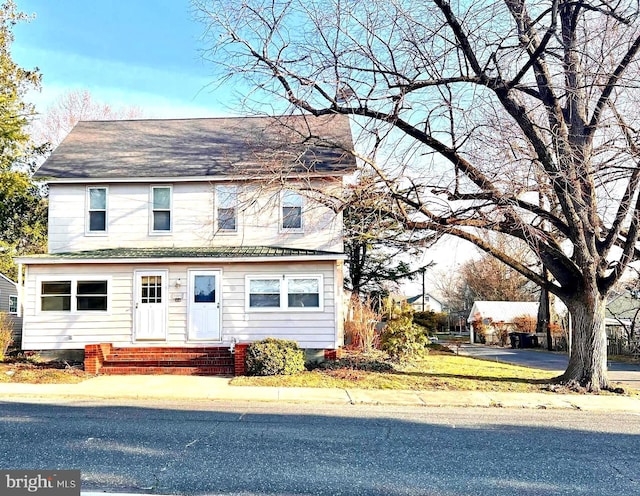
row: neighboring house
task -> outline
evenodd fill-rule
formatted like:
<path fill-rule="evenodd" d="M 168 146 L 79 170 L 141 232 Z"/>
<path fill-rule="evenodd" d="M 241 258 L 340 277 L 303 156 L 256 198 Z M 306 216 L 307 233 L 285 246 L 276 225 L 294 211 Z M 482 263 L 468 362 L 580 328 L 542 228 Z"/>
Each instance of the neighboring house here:
<path fill-rule="evenodd" d="M 625 292 L 615 293 L 611 295 L 607 304 L 605 316 L 606 329 L 608 338 L 623 338 L 628 341 L 631 336 L 631 341 L 636 341 L 640 340 L 640 300 L 639 296 L 636 292 L 624 291 Z"/>
<path fill-rule="evenodd" d="M 293 339 L 306 350 L 335 350 L 343 341 L 343 231 L 341 215 L 316 199 L 312 190 L 340 193 L 345 175 L 354 172 L 355 160 L 346 152 L 353 147 L 348 118 L 340 116 L 310 117 L 280 117 L 80 122 L 34 175 L 49 185 L 49 254 L 18 258 L 18 262 L 26 266 L 23 301 L 23 350 L 84 350 L 85 367 L 89 372 L 122 373 L 129 371 L 187 373 L 230 373 L 234 367 L 229 350 L 235 351 L 235 369 L 241 373 L 244 344 L 267 337 Z"/>
<path fill-rule="evenodd" d="M 7 313 L 13 325 L 13 346 L 19 347 L 20 345 L 22 329 L 22 318 L 18 316 L 18 288 L 16 283 L 2 274 L 0 274 L 0 312 Z"/>
<path fill-rule="evenodd" d="M 518 317 L 524 316 L 537 318 L 539 302 L 491 301 L 475 301 L 468 316 L 467 321 L 470 325 L 470 342 L 474 344 L 476 335 L 473 323 L 479 319 L 488 326 L 485 337 L 487 343 L 494 343 L 498 342 L 497 336 L 498 330 L 495 324 L 504 325 L 508 326 L 509 332 L 517 330 L 513 324 L 514 320 Z"/>
<path fill-rule="evenodd" d="M 424 296 L 420 294 L 406 299 L 407 303 L 409 303 L 415 311 L 419 312 L 422 311 L 430 311 L 438 313 L 442 313 L 442 303 L 431 295 L 425 293 Z"/>

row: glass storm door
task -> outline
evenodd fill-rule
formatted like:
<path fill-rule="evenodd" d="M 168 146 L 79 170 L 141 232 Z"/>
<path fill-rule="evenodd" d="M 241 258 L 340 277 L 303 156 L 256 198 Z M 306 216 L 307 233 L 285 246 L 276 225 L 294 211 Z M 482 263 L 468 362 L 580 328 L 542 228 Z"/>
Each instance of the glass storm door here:
<path fill-rule="evenodd" d="M 167 280 L 168 276 L 167 271 L 136 271 L 135 276 L 135 295 L 134 302 L 135 324 L 135 336 L 136 340 L 166 340 L 167 316 Z"/>
<path fill-rule="evenodd" d="M 188 334 L 190 340 L 220 341 L 221 337 L 220 330 L 220 296 L 219 292 L 220 282 L 220 271 L 208 270 L 194 270 L 189 272 L 189 325 Z"/>

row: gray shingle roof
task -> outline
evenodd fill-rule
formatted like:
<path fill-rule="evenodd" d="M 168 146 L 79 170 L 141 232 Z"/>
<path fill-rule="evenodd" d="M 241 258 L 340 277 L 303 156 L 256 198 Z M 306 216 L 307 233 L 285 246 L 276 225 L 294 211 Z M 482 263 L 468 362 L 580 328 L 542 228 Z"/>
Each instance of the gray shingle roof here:
<path fill-rule="evenodd" d="M 97 260 L 118 259 L 189 258 L 235 258 L 242 259 L 259 258 L 336 256 L 342 256 L 342 254 L 325 251 L 305 249 L 263 246 L 251 246 L 225 247 L 198 247 L 176 248 L 121 248 L 105 249 L 37 255 L 23 257 L 31 260 L 44 259 L 57 259 L 64 260 L 93 259 Z"/>
<path fill-rule="evenodd" d="M 305 173 L 338 174 L 351 171 L 355 168 L 355 159 L 341 149 L 331 145 L 338 144 L 350 151 L 353 147 L 348 116 L 332 115 L 322 117 L 301 116 L 223 118 L 162 120 L 100 121 L 79 122 L 35 174 L 35 178 L 66 179 L 108 179 L 158 177 L 209 177 L 270 175 L 290 172 Z"/>

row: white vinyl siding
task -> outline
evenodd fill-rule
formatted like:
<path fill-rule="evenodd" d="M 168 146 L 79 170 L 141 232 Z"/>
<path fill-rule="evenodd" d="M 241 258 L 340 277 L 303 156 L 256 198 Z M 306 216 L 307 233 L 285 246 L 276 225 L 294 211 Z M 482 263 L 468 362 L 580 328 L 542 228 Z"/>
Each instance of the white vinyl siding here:
<path fill-rule="evenodd" d="M 175 183 L 172 187 L 171 220 L 171 232 L 151 233 L 150 217 L 151 211 L 150 184 L 108 184 L 108 233 L 86 236 L 86 202 L 87 190 L 84 185 L 51 184 L 49 198 L 49 252 L 53 253 L 110 248 L 135 247 L 157 247 L 166 246 L 181 247 L 237 245 L 240 239 L 245 246 L 280 246 L 342 252 L 342 217 L 323 205 L 316 204 L 307 199 L 304 203 L 304 233 L 280 230 L 280 193 L 259 185 L 242 187 L 237 212 L 237 231 L 230 234 L 216 230 L 215 221 L 215 193 L 211 184 L 196 182 Z"/>
<path fill-rule="evenodd" d="M 333 348 L 340 334 L 338 324 L 342 301 L 335 296 L 341 293 L 335 279 L 336 261 L 317 262 L 193 264 L 176 264 L 167 266 L 159 264 L 84 264 L 60 266 L 52 265 L 29 265 L 25 286 L 23 349 L 77 349 L 93 343 L 112 343 L 116 346 L 130 346 L 135 343 L 133 336 L 133 290 L 134 270 L 168 270 L 168 308 L 167 337 L 159 346 L 190 346 L 187 331 L 187 299 L 182 297 L 189 270 L 221 270 L 220 291 L 221 337 L 222 343 L 248 342 L 270 337 L 295 340 L 302 348 Z M 246 281 L 248 275 L 270 277 L 274 275 L 305 278 L 309 274 L 320 275 L 323 309 L 308 309 L 304 311 L 250 312 L 245 311 Z M 97 271 L 108 276 L 110 293 L 109 312 L 38 312 L 37 285 L 43 277 L 53 280 L 67 280 L 72 272 L 77 280 Z"/>

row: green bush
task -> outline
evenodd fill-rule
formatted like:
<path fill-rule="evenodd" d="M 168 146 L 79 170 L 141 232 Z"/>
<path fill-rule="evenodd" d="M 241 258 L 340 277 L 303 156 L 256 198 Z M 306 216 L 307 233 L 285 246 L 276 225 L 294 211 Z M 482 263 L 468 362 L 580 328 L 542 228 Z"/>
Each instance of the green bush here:
<path fill-rule="evenodd" d="M 389 320 L 382 332 L 381 339 L 381 349 L 389 354 L 392 359 L 400 361 L 408 360 L 419 357 L 424 354 L 428 353 L 427 346 L 430 342 L 423 328 L 413 323 L 411 314 L 403 313 L 399 317 Z"/>
<path fill-rule="evenodd" d="M 251 343 L 247 348 L 245 358 L 246 371 L 248 375 L 264 376 L 279 375 L 290 375 L 298 373 L 304 370 L 304 366 L 305 358 L 304 351 L 300 349 L 295 341 L 270 338 Z"/>
<path fill-rule="evenodd" d="M 377 359 L 373 359 L 350 357 L 329 361 L 321 362 L 316 368 L 324 370 L 334 370 L 343 369 L 358 370 L 374 372 L 389 372 L 395 370 L 392 364 Z"/>
<path fill-rule="evenodd" d="M 431 332 L 435 332 L 439 329 L 446 329 L 447 325 L 447 315 L 444 313 L 439 313 L 432 311 L 418 311 L 413 314 L 413 322 L 427 329 Z"/>

